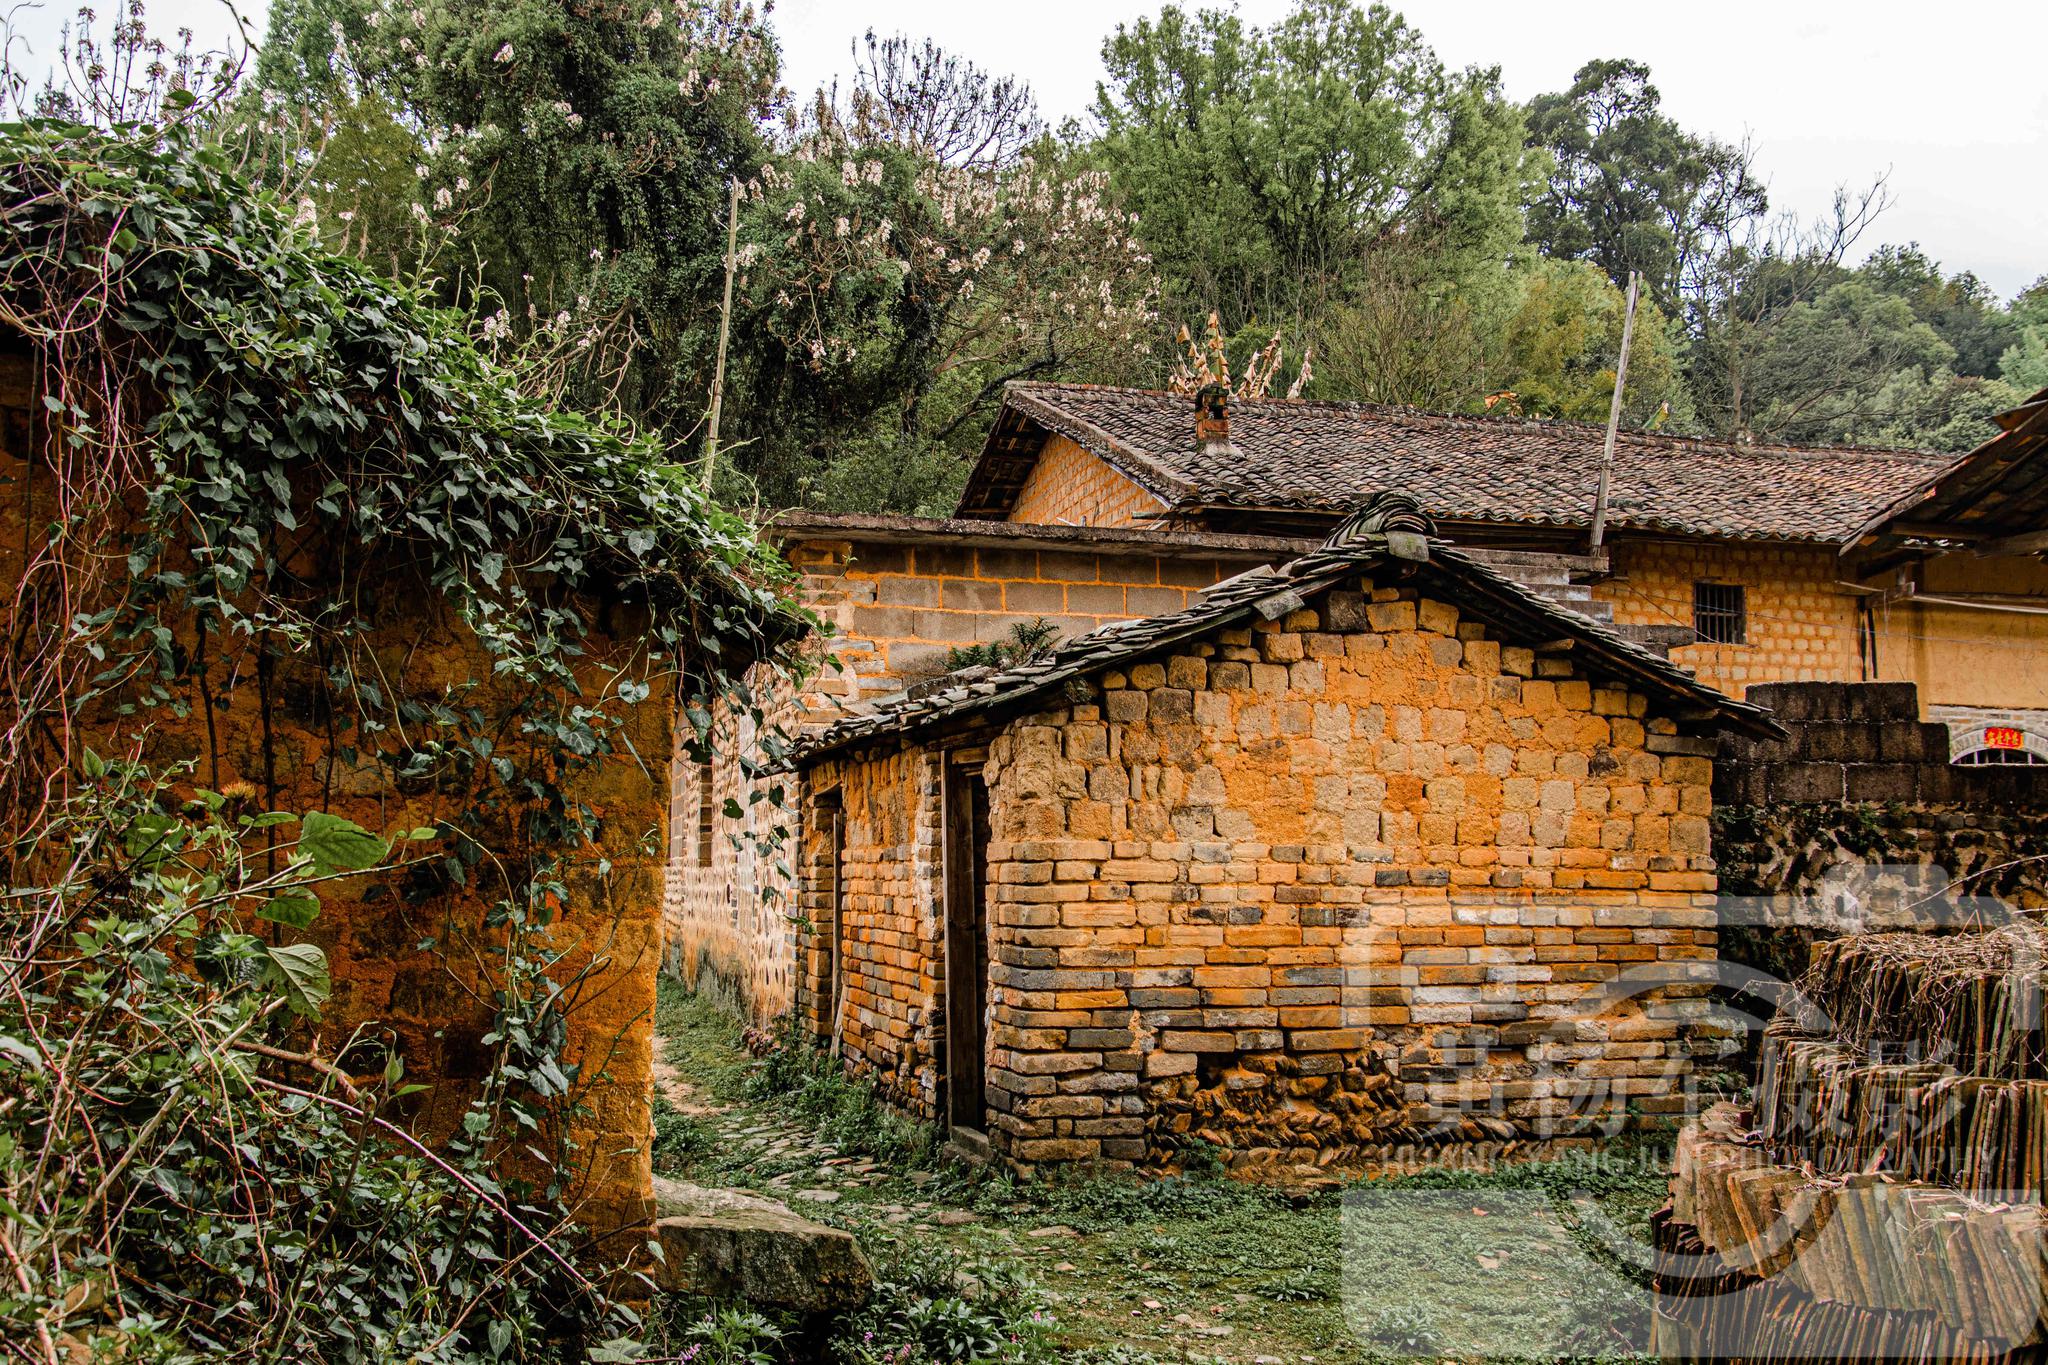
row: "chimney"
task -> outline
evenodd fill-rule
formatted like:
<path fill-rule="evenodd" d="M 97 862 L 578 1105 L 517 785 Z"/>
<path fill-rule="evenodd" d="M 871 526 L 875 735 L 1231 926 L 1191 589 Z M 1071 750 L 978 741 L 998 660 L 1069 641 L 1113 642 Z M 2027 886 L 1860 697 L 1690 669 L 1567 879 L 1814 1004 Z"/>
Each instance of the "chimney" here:
<path fill-rule="evenodd" d="M 1195 393 L 1196 410 L 1195 435 L 1198 448 L 1203 455 L 1228 455 L 1236 452 L 1231 440 L 1228 404 L 1230 390 L 1224 384 L 1212 382 Z"/>

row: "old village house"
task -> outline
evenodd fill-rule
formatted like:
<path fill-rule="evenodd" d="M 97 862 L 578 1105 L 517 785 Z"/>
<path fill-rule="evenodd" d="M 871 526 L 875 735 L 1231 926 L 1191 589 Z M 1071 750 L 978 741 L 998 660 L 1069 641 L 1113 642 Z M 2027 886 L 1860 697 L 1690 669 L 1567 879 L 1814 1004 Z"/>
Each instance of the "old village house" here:
<path fill-rule="evenodd" d="M 1542 1137 L 1587 1119 L 1676 1108 L 1699 1007 L 1681 968 L 1715 957 L 1710 797 L 1716 731 L 1770 725 L 1736 697 L 1760 682 L 1907 680 L 1961 762 L 2048 757 L 2048 672 L 2038 668 L 2048 577 L 2023 535 L 2039 523 L 2037 401 L 2008 419 L 2012 432 L 1961 461 L 1907 452 L 1769 449 L 1624 433 L 1615 460 L 1606 544 L 1588 554 L 1600 429 L 1286 400 L 1241 402 L 1202 432 L 1187 397 L 1085 386 L 1013 385 L 954 520 L 792 514 L 774 529 L 818 609 L 837 623 L 836 662 L 799 701 L 802 855 L 791 882 L 749 862 L 722 811 L 764 818 L 735 771 L 679 776 L 670 864 L 668 953 L 685 975 L 727 983 L 760 1020 L 790 1014 L 900 1101 L 1023 1164 L 1081 1157 L 1164 1164 L 1190 1138 L 1261 1157 L 1325 1161 L 1405 1143 Z M 949 654 L 1043 617 L 1066 636 L 1051 658 L 987 674 L 944 677 Z M 1355 508 L 1385 489 L 1407 492 L 1430 521 L 1350 522 Z M 1928 726 L 1894 727 L 1923 746 Z"/>

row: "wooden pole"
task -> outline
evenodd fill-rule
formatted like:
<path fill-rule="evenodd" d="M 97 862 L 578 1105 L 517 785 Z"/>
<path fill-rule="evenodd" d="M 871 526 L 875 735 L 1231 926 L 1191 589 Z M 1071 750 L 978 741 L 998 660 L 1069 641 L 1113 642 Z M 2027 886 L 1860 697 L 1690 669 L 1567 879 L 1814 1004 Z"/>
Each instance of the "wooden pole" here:
<path fill-rule="evenodd" d="M 1616 376 L 1599 469 L 1597 489 L 1590 534 L 1590 553 L 1601 553 L 1604 540 L 1612 465 L 1622 407 L 1638 294 L 1639 274 L 1631 270 L 1627 290 L 1624 325 Z"/>
<path fill-rule="evenodd" d="M 740 194 L 739 182 L 735 176 L 730 186 L 728 237 L 720 328 L 709 416 L 709 425 L 702 481 L 705 490 L 710 489 L 718 455 L 723 392 L 729 337 L 733 290 L 737 261 L 737 228 Z"/>

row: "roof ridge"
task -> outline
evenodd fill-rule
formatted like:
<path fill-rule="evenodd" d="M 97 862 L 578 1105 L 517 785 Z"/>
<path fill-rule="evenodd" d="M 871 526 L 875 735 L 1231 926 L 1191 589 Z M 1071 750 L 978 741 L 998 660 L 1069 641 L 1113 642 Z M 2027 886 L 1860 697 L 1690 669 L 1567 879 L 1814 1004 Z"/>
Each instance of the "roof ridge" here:
<path fill-rule="evenodd" d="M 1296 410 L 1318 410 L 1498 431 L 1577 432 L 1605 439 L 1605 424 L 1574 419 L 1530 417 L 1497 417 L 1481 414 L 1444 412 L 1407 405 L 1354 400 L 1266 397 L 1231 400 L 1236 407 L 1268 405 Z M 1801 455 L 1865 455 L 1907 459 L 1919 463 L 1946 463 L 1955 458 L 1947 453 L 1906 447 L 1885 447 L 1846 443 L 1793 444 L 1776 442 L 1746 443 L 1722 437 L 1621 429 L 1616 439 L 1649 448 L 1668 447 Z M 1064 381 L 1010 380 L 1005 390 L 1033 395 L 1066 391 L 1158 399 L 1181 399 L 1170 390 Z M 1074 419 L 1102 431 L 1098 424 L 1068 413 Z M 1135 448 L 1118 441 L 1127 451 Z"/>

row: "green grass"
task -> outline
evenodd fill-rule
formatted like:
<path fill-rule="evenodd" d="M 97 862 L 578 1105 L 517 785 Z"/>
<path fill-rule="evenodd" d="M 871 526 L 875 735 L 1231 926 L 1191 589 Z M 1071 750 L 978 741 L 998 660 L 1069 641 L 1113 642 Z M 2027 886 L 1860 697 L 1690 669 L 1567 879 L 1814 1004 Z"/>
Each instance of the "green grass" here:
<path fill-rule="evenodd" d="M 1300 1196 L 1207 1174 L 1153 1180 L 1082 1169 L 1030 1181 L 945 1160 L 930 1130 L 907 1121 L 827 1060 L 797 1049 L 757 1062 L 742 1051 L 739 1028 L 714 1008 L 665 990 L 660 1015 L 667 1058 L 705 1095 L 733 1108 L 701 1119 L 703 1139 L 676 1140 L 683 1167 L 694 1180 L 765 1187 L 780 1197 L 816 1179 L 817 1156 L 749 1157 L 730 1136 L 770 1121 L 797 1126 L 837 1152 L 878 1162 L 870 1183 L 845 1185 L 838 1203 L 796 1205 L 806 1214 L 856 1231 L 886 1278 L 876 1306 L 857 1321 L 864 1340 L 841 1337 L 837 1360 L 882 1360 L 874 1342 L 915 1346 L 907 1365 L 970 1358 L 976 1332 L 995 1332 L 1007 1354 L 979 1358 L 1065 1365 L 1159 1365 L 1266 1358 L 1344 1365 L 1450 1354 L 1462 1359 L 1625 1358 L 1642 1325 L 1642 1299 L 1613 1274 L 1609 1242 L 1646 1244 L 1648 1215 L 1663 1201 L 1667 1168 L 1662 1148 L 1643 1140 L 1485 1171 L 1438 1169 L 1357 1182 L 1342 1190 Z M 931 1220 L 947 1208 L 973 1212 L 974 1221 L 946 1227 Z M 1362 1198 L 1387 1205 L 1366 1214 Z M 947 1341 L 971 1353 L 947 1356 Z"/>

